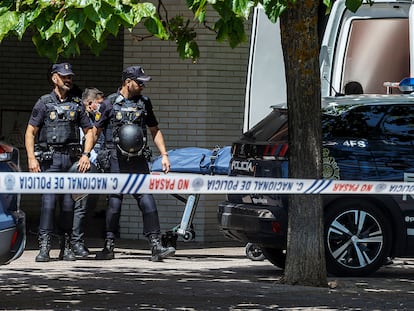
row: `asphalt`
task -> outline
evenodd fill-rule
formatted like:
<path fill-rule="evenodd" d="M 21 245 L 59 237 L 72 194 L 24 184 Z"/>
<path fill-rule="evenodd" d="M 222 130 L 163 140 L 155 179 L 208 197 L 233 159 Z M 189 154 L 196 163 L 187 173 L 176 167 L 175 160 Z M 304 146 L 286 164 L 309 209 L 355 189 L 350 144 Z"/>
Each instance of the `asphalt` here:
<path fill-rule="evenodd" d="M 8 265 L 0 267 L 0 310 L 291 310 L 414 310 L 414 259 L 394 259 L 394 264 L 384 267 L 370 278 L 340 278 L 328 277 L 330 287 L 321 288 L 283 285 L 280 281 L 283 272 L 266 261 L 252 261 L 245 256 L 244 246 L 224 243 L 217 245 L 178 242 L 176 256 L 160 262 L 150 262 L 147 242 L 132 240 L 117 240 L 116 259 L 109 261 L 96 261 L 93 254 L 100 250 L 102 240 L 88 240 L 88 245 L 92 254 L 88 258 L 69 262 L 57 260 L 58 252 L 56 243 L 51 253 L 53 260 L 47 263 L 36 263 L 34 259 L 37 253 L 36 241 L 30 240 L 22 257 Z"/>

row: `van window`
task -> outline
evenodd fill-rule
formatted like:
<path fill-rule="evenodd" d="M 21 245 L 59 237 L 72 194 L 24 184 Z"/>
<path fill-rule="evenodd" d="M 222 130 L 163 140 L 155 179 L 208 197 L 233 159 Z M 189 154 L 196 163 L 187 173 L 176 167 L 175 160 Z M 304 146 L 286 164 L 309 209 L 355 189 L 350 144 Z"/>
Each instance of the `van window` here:
<path fill-rule="evenodd" d="M 361 83 L 364 93 L 370 93 L 385 94 L 387 90 L 382 84 L 387 81 L 397 82 L 409 76 L 410 67 L 409 40 L 409 24 L 408 19 L 398 18 L 390 18 L 388 19 L 356 19 L 352 21 L 345 57 L 341 89 L 344 90 L 344 85 L 351 81 L 356 81 Z M 398 89 L 393 89 L 393 93 L 399 93 Z"/>

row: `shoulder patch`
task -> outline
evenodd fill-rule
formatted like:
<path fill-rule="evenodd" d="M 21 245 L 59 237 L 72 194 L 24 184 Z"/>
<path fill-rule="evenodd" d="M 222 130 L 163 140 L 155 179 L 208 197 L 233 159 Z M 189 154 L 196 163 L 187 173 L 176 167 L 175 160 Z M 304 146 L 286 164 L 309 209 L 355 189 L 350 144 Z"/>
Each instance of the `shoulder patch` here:
<path fill-rule="evenodd" d="M 35 119 L 36 118 L 38 114 L 39 113 L 37 108 L 35 108 L 34 110 L 33 108 L 32 115 Z"/>

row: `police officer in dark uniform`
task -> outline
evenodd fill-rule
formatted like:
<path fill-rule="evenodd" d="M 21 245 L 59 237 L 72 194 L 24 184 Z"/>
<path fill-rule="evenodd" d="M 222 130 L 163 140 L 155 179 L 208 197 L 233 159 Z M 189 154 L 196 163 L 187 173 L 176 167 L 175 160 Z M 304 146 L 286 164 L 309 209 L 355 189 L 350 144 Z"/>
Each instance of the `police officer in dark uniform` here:
<path fill-rule="evenodd" d="M 96 116 L 93 131 L 93 138 L 95 142 L 103 131 L 105 138 L 105 145 L 110 151 L 110 173 L 141 173 L 146 174 L 150 173 L 145 154 L 147 135 L 147 128 L 149 129 L 155 144 L 161 153 L 164 172 L 169 173 L 170 165 L 162 133 L 158 127 L 158 122 L 154 114 L 151 100 L 147 97 L 140 94 L 146 84 L 152 78 L 145 74 L 141 66 L 132 66 L 125 69 L 122 75 L 122 85 L 118 92 L 107 97 L 101 104 L 99 112 Z M 144 235 L 148 238 L 151 249 L 151 261 L 159 261 L 175 254 L 175 249 L 171 247 L 163 247 L 160 240 L 160 227 L 158 213 L 154 198 L 151 194 L 133 194 L 142 212 L 144 227 Z M 113 194 L 109 196 L 106 214 L 106 238 L 103 250 L 96 255 L 97 259 L 109 260 L 114 258 L 114 242 L 118 229 L 123 195 L 119 194 Z M 87 152 L 92 149 L 92 145 L 84 145 Z"/>
<path fill-rule="evenodd" d="M 53 91 L 41 97 L 36 103 L 32 111 L 25 134 L 25 143 L 28 159 L 28 170 L 33 173 L 44 172 L 67 172 L 74 162 L 79 159 L 79 172 L 85 172 L 90 168 L 89 153 L 82 153 L 79 128 L 83 128 L 87 141 L 92 139 L 91 123 L 79 98 L 70 94 L 74 74 L 69 63 L 52 64 L 50 80 L 53 84 Z M 60 203 L 61 211 L 59 223 L 60 245 L 59 260 L 75 260 L 75 256 L 70 246 L 70 237 L 73 220 L 73 208 L 74 202 L 70 194 L 60 195 L 45 193 L 42 197 L 42 202 L 39 229 L 39 243 L 40 253 L 35 257 L 36 262 L 46 262 L 50 261 L 51 235 L 54 229 L 54 212 L 56 202 Z"/>

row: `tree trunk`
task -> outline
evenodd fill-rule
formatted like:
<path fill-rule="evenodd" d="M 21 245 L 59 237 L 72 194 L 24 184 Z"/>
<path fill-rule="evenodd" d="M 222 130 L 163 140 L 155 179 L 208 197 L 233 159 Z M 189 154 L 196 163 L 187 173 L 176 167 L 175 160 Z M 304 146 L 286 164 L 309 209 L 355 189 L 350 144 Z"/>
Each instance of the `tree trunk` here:
<path fill-rule="evenodd" d="M 289 176 L 293 178 L 316 179 L 321 178 L 322 167 L 321 148 L 321 124 L 320 120 L 321 88 L 319 66 L 318 19 L 318 1 L 310 0 L 288 2 L 291 6 L 280 17 L 282 45 L 284 55 L 287 84 L 287 100 L 289 111 Z M 327 286 L 323 238 L 323 213 L 321 197 L 317 195 L 304 195 L 291 195 L 289 199 L 289 222 L 286 265 L 283 280 L 286 284 L 292 284 L 314 286 Z"/>

